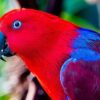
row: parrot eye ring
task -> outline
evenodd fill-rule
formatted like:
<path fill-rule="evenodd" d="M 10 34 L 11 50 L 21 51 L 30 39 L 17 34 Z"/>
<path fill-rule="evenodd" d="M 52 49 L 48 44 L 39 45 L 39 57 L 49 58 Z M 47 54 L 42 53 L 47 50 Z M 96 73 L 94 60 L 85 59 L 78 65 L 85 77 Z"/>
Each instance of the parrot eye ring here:
<path fill-rule="evenodd" d="M 14 29 L 18 29 L 22 26 L 22 22 L 18 20 L 17 20 L 13 22 L 12 26 Z"/>

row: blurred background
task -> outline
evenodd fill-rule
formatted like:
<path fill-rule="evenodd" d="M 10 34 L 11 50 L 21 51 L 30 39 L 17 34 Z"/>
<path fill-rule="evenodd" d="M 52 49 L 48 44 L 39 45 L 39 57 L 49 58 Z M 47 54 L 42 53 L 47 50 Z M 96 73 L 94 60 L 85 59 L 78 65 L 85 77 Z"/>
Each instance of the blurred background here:
<path fill-rule="evenodd" d="M 68 20 L 82 27 L 88 28 L 94 30 L 98 32 L 100 31 L 100 0 L 0 0 L 0 17 L 4 15 L 7 12 L 13 9 L 20 8 L 30 8 L 44 11 L 58 16 L 65 20 Z M 14 57 L 6 58 L 5 58 L 7 62 L 1 61 L 0 59 L 0 100 L 50 100 L 49 96 L 47 95 L 33 74 L 30 73 L 26 68 L 26 66 L 20 58 L 16 56 L 12 56 Z"/>

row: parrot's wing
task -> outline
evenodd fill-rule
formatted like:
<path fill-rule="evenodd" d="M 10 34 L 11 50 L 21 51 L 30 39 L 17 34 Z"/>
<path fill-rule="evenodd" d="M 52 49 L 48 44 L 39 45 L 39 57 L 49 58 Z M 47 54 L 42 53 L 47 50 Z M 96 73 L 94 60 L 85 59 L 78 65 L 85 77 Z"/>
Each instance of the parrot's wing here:
<path fill-rule="evenodd" d="M 69 100 L 70 100 L 71 97 L 71 100 L 96 100 L 100 100 L 100 60 L 96 61 L 90 61 L 92 62 L 82 60 L 78 60 L 74 58 L 71 58 L 66 61 L 65 62 L 62 66 L 60 74 L 60 80 L 63 88 L 66 94 L 67 96 L 68 94 Z"/>

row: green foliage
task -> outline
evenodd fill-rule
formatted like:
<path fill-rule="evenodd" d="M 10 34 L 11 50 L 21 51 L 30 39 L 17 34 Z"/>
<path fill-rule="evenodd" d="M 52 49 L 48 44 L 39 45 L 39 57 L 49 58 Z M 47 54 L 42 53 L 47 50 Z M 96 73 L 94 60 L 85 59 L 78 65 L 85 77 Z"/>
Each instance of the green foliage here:
<path fill-rule="evenodd" d="M 2 77 L 3 71 L 3 70 L 5 63 L 4 61 L 0 60 L 0 77 Z"/>
<path fill-rule="evenodd" d="M 67 13 L 74 14 L 83 9 L 87 6 L 87 2 L 86 4 L 85 0 L 63 0 L 63 7 L 62 5 L 63 10 L 67 12 Z"/>
<path fill-rule="evenodd" d="M 47 7 L 48 1 L 50 0 L 37 0 L 38 6 L 39 4 L 39 9 L 45 11 Z"/>
<path fill-rule="evenodd" d="M 9 95 L 3 95 L 5 96 L 1 96 L 0 99 L 1 100 L 9 100 L 10 96 L 9 98 Z"/>
<path fill-rule="evenodd" d="M 6 3 L 7 0 L 0 0 L 0 16 L 2 16 L 4 14 L 6 5 L 7 5 L 7 1 Z"/>
<path fill-rule="evenodd" d="M 19 2 L 17 2 L 14 0 L 0 0 L 0 17 L 7 12 L 15 8 L 19 8 L 20 7 L 18 3 Z"/>
<path fill-rule="evenodd" d="M 92 29 L 98 32 L 97 28 L 95 27 L 93 27 L 95 26 L 91 24 L 85 20 L 77 16 L 77 17 L 73 15 L 69 14 L 65 12 L 62 12 L 61 15 L 62 18 L 64 19 L 72 22 L 79 26 L 86 28 Z"/>

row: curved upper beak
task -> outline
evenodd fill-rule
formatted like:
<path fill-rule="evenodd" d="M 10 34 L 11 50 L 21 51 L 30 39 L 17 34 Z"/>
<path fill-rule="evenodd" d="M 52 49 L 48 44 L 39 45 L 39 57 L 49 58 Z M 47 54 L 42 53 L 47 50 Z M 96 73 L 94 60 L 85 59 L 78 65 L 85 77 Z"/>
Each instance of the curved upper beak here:
<path fill-rule="evenodd" d="M 0 33 L 0 52 L 4 47 L 5 41 L 5 37 L 1 31 Z"/>
<path fill-rule="evenodd" d="M 3 57 L 4 56 L 9 57 L 14 55 L 14 54 L 9 47 L 6 41 L 6 38 L 2 32 L 0 32 L 0 59 L 1 59 L 5 61 Z"/>

